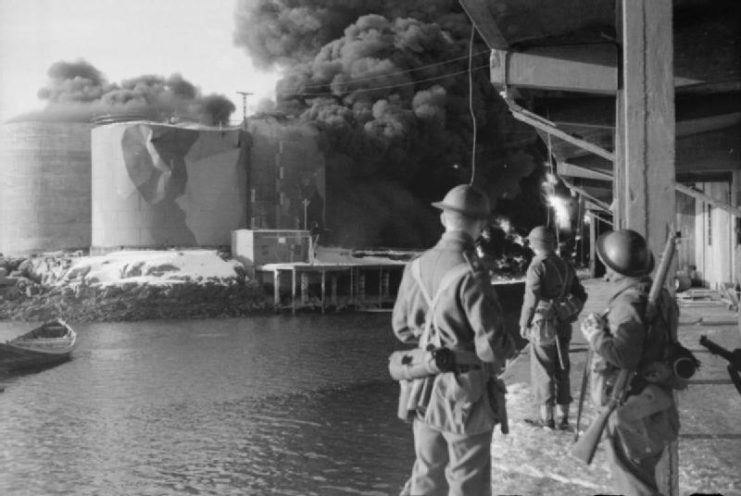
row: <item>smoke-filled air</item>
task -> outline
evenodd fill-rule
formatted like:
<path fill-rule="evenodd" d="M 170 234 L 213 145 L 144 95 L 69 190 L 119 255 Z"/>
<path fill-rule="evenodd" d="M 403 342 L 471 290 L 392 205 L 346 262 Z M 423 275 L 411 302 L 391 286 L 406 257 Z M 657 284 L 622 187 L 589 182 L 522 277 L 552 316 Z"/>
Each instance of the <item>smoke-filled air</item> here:
<path fill-rule="evenodd" d="M 58 121 L 86 121 L 113 113 L 139 114 L 150 119 L 196 122 L 207 125 L 226 125 L 235 109 L 234 104 L 224 96 L 216 94 L 202 95 L 198 88 L 177 73 L 167 77 L 156 75 L 145 75 L 115 83 L 109 82 L 100 70 L 85 60 L 60 61 L 53 64 L 47 72 L 48 82 L 38 93 L 39 98 L 48 102 L 44 110 L 18 116 L 12 121 L 35 120 Z"/>
<path fill-rule="evenodd" d="M 280 70 L 284 77 L 277 83 L 275 112 L 317 124 L 323 131 L 327 156 L 328 226 L 330 238 L 344 245 L 418 246 L 432 244 L 442 230 L 430 202 L 440 199 L 451 186 L 474 179 L 474 184 L 486 190 L 498 205 L 497 210 L 525 231 L 543 212 L 542 208 L 523 208 L 525 196 L 539 206 L 538 178 L 543 160 L 534 131 L 512 119 L 488 78 L 489 50 L 476 32 L 472 34 L 472 24 L 456 0 L 241 0 L 235 14 L 235 42 L 243 47 L 259 68 Z M 476 147 L 473 161 L 473 113 L 475 117 Z"/>

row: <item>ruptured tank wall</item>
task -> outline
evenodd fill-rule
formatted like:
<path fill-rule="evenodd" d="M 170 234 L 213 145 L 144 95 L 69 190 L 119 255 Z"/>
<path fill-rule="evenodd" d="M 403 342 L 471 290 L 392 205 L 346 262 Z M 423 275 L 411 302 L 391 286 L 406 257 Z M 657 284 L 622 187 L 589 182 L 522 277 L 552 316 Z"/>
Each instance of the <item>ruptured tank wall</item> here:
<path fill-rule="evenodd" d="M 29 122 L 2 123 L 0 131 L 0 253 L 7 255 L 20 255 L 70 249 L 88 249 L 91 241 L 91 166 L 90 135 L 92 125 L 83 123 L 51 122 Z"/>
<path fill-rule="evenodd" d="M 246 167 L 250 141 L 246 132 L 236 128 L 222 130 L 209 128 L 185 127 L 141 121 L 107 124 L 92 130 L 92 249 L 96 251 L 134 247 L 152 248 L 206 246 L 229 246 L 231 241 L 231 230 L 246 228 L 247 176 Z"/>

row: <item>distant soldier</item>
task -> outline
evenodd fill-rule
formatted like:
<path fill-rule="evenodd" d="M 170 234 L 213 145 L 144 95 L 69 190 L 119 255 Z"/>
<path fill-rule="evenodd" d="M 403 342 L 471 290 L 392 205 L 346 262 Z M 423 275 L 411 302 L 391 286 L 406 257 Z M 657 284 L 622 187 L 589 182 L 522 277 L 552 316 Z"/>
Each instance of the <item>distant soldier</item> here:
<path fill-rule="evenodd" d="M 580 282 L 573 266 L 555 253 L 556 243 L 555 233 L 544 226 L 538 226 L 529 233 L 528 240 L 535 255 L 527 270 L 525 292 L 520 318 L 520 331 L 523 338 L 530 340 L 531 385 L 539 415 L 538 424 L 551 429 L 556 427 L 554 416 L 554 406 L 558 407 L 558 428 L 568 429 L 569 406 L 572 401 L 570 390 L 570 371 L 569 348 L 572 335 L 572 325 L 587 298 L 586 291 Z M 578 303 L 571 315 L 560 316 L 555 305 L 570 296 Z"/>
<path fill-rule="evenodd" d="M 652 281 L 649 276 L 654 266 L 654 259 L 643 237 L 635 231 L 625 229 L 602 234 L 596 244 L 597 254 L 606 267 L 606 278 L 615 288 L 605 315 L 592 314 L 583 321 L 581 329 L 594 355 L 591 367 L 591 396 L 597 406 L 605 405 L 609 401 L 621 370 L 629 372 L 630 381 L 627 386 L 627 397 L 621 407 L 612 413 L 607 424 L 607 442 L 611 471 L 619 493 L 627 495 L 654 495 L 660 493 L 656 475 L 656 468 L 667 444 L 677 437 L 679 429 L 678 414 L 671 390 L 673 386 L 671 373 L 665 373 L 665 350 L 676 338 L 678 323 L 678 306 L 666 289 L 662 289 L 656 304 L 656 315 L 649 321 L 646 309 Z"/>
<path fill-rule="evenodd" d="M 456 369 L 432 376 L 428 402 L 415 410 L 413 426 L 416 460 L 406 489 L 412 495 L 486 496 L 491 494 L 491 445 L 494 426 L 498 420 L 493 407 L 491 385 L 507 359 L 515 353 L 514 340 L 504 331 L 501 307 L 487 275 L 476 263 L 470 264 L 475 258 L 474 240 L 478 237 L 490 213 L 490 202 L 484 193 L 468 185 L 459 185 L 448 192 L 442 201 L 432 204 L 442 210 L 440 218 L 446 230 L 437 244 L 405 268 L 393 312 L 392 322 L 394 334 L 403 342 L 418 344 L 427 332 L 426 321 L 431 318 L 433 336 L 427 341 L 454 352 Z M 465 364 L 458 360 L 465 356 Z"/>

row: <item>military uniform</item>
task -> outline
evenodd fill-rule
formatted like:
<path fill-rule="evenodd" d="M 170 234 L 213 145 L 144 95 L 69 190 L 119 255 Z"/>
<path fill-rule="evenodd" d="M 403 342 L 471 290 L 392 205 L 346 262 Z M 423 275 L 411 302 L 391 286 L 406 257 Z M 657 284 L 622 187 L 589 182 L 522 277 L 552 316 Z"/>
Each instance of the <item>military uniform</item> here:
<path fill-rule="evenodd" d="M 559 322 L 557 334 L 561 351 L 563 367 L 560 362 L 556 343 L 542 345 L 527 335 L 522 336 L 531 340 L 531 380 L 533 393 L 536 404 L 541 407 L 552 408 L 554 404 L 562 405 L 565 409 L 571 402 L 569 371 L 570 373 L 569 348 L 572 335 L 572 327 L 570 322 Z M 525 292 L 519 323 L 522 330 L 530 327 L 536 308 L 541 300 L 549 300 L 562 295 L 572 294 L 583 302 L 587 300 L 587 295 L 572 266 L 552 252 L 547 254 L 539 254 L 535 256 L 527 270 Z M 564 289 L 564 285 L 570 280 L 570 286 Z"/>
<path fill-rule="evenodd" d="M 645 322 L 647 298 L 652 279 L 645 277 L 621 277 L 615 280 L 617 284 L 616 291 L 609 301 L 604 328 L 585 334 L 594 353 L 591 370 L 592 377 L 590 393 L 595 404 L 604 405 L 608 401 L 620 369 L 642 371 L 650 364 L 659 361 L 668 341 L 676 339 L 678 320 L 678 309 L 675 300 L 663 289 L 656 305 L 659 315 L 650 331 Z M 613 413 L 608 422 L 607 434 L 611 473 L 619 491 L 626 495 L 653 495 L 661 493 L 657 483 L 656 470 L 664 452 L 640 459 L 630 458 L 625 441 L 616 432 L 616 412 Z M 679 426 L 678 412 L 670 388 L 666 387 L 667 396 L 672 398 L 671 405 L 663 414 L 674 429 L 678 432 Z M 646 385 L 639 374 L 633 379 L 629 395 L 638 394 Z"/>
<path fill-rule="evenodd" d="M 442 373 L 434 377 L 431 398 L 424 415 L 418 414 L 413 425 L 416 458 L 410 482 L 411 495 L 491 495 L 491 467 L 490 448 L 495 419 L 488 396 L 487 383 L 514 351 L 514 342 L 507 334 L 503 326 L 501 307 L 485 272 L 473 266 L 460 279 L 444 289 L 434 309 L 435 332 L 439 335 L 442 346 L 455 350 L 474 352 L 484 365 L 471 370 Z M 466 232 L 445 232 L 436 246 L 419 257 L 421 281 L 429 294 L 435 294 L 443 279 L 453 268 L 467 262 L 466 254 L 474 255 L 474 240 Z M 403 342 L 416 344 L 424 329 L 428 304 L 408 265 L 402 278 L 392 316 L 393 332 Z"/>

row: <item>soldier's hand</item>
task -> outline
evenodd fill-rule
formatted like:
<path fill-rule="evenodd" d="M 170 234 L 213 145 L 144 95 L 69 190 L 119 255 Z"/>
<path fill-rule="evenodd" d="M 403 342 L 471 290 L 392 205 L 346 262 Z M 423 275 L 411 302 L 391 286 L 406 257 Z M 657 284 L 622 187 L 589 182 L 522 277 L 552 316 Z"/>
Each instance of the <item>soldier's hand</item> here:
<path fill-rule="evenodd" d="M 529 331 L 528 327 L 526 327 L 522 326 L 524 327 L 520 327 L 520 336 L 525 339 L 528 339 L 529 341 Z"/>
<path fill-rule="evenodd" d="M 605 322 L 603 317 L 594 313 L 590 313 L 582 322 L 580 328 L 583 335 L 588 342 L 591 343 L 596 335 L 604 332 L 605 326 Z"/>

